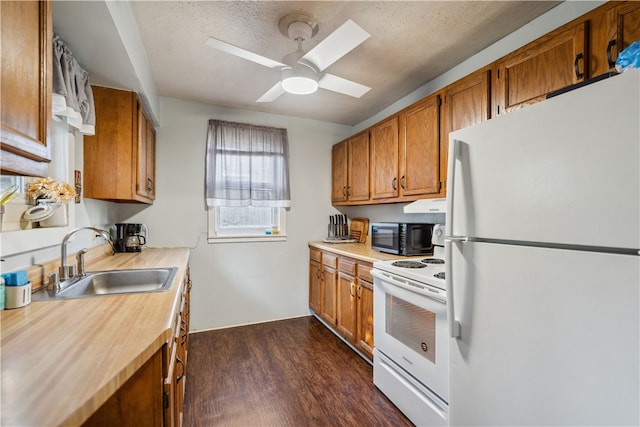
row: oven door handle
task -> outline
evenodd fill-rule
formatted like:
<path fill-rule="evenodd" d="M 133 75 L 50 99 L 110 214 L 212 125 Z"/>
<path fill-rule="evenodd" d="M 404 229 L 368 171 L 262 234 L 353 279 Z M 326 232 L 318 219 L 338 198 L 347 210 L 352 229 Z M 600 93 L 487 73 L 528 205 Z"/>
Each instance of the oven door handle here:
<path fill-rule="evenodd" d="M 426 290 L 429 294 L 421 292 L 420 295 L 443 304 L 447 303 L 446 295 L 441 291 L 436 290 L 425 284 L 417 284 L 416 282 L 406 279 L 400 279 L 400 280 L 386 276 L 373 268 L 370 273 L 373 277 L 390 284 L 410 291 L 415 292 L 417 288 L 423 291 Z"/>

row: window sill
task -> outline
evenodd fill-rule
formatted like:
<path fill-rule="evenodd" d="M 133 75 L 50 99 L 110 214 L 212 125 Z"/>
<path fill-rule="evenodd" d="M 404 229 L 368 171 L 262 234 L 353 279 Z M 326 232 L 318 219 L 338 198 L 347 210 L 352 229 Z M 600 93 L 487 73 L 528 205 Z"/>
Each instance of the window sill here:
<path fill-rule="evenodd" d="M 239 243 L 262 242 L 278 242 L 287 240 L 287 236 L 282 234 L 275 236 L 238 236 L 216 237 L 208 237 L 208 244 L 229 243 Z"/>

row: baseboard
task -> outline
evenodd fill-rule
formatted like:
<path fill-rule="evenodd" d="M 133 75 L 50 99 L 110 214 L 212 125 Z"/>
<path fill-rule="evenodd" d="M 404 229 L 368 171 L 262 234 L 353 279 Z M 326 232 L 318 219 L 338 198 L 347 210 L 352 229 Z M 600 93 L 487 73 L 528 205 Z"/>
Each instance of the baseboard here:
<path fill-rule="evenodd" d="M 260 321 L 253 322 L 242 324 L 232 325 L 213 328 L 200 329 L 196 330 L 191 330 L 188 334 L 193 334 L 203 332 L 219 330 L 247 326 L 260 324 L 264 323 L 268 323 L 285 320 L 299 318 L 304 317 L 308 317 L 312 314 L 305 314 L 275 319 Z"/>

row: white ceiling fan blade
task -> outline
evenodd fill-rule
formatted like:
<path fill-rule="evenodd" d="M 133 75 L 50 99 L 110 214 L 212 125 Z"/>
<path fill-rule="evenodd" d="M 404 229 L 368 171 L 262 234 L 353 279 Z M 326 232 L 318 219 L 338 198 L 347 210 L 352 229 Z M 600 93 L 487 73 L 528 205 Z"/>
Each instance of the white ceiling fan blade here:
<path fill-rule="evenodd" d="M 342 25 L 301 58 L 301 62 L 309 62 L 313 65 L 320 71 L 325 69 L 352 50 L 371 36 L 368 33 L 354 22 L 349 19 Z"/>
<path fill-rule="evenodd" d="M 283 89 L 280 81 L 277 82 L 277 83 L 258 99 L 256 102 L 271 102 L 278 98 L 280 96 L 285 93 L 284 89 Z"/>
<path fill-rule="evenodd" d="M 321 88 L 348 95 L 354 97 L 359 98 L 369 91 L 371 88 L 367 86 L 342 78 L 329 73 L 325 73 L 318 83 Z"/>
<path fill-rule="evenodd" d="M 205 43 L 208 46 L 231 54 L 267 67 L 277 69 L 284 67 L 286 65 L 277 61 L 272 60 L 266 57 L 259 55 L 238 47 L 212 37 L 209 37 Z"/>

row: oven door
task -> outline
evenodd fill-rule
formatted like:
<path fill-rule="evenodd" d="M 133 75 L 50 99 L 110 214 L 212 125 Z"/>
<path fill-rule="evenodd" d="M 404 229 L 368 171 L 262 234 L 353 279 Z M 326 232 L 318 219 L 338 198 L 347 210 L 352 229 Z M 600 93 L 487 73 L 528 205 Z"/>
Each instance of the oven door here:
<path fill-rule="evenodd" d="M 375 347 L 448 404 L 449 343 L 446 316 L 446 301 L 408 290 L 407 279 L 397 282 L 393 279 L 382 275 L 374 268 L 371 273 L 374 277 L 374 337 Z"/>

